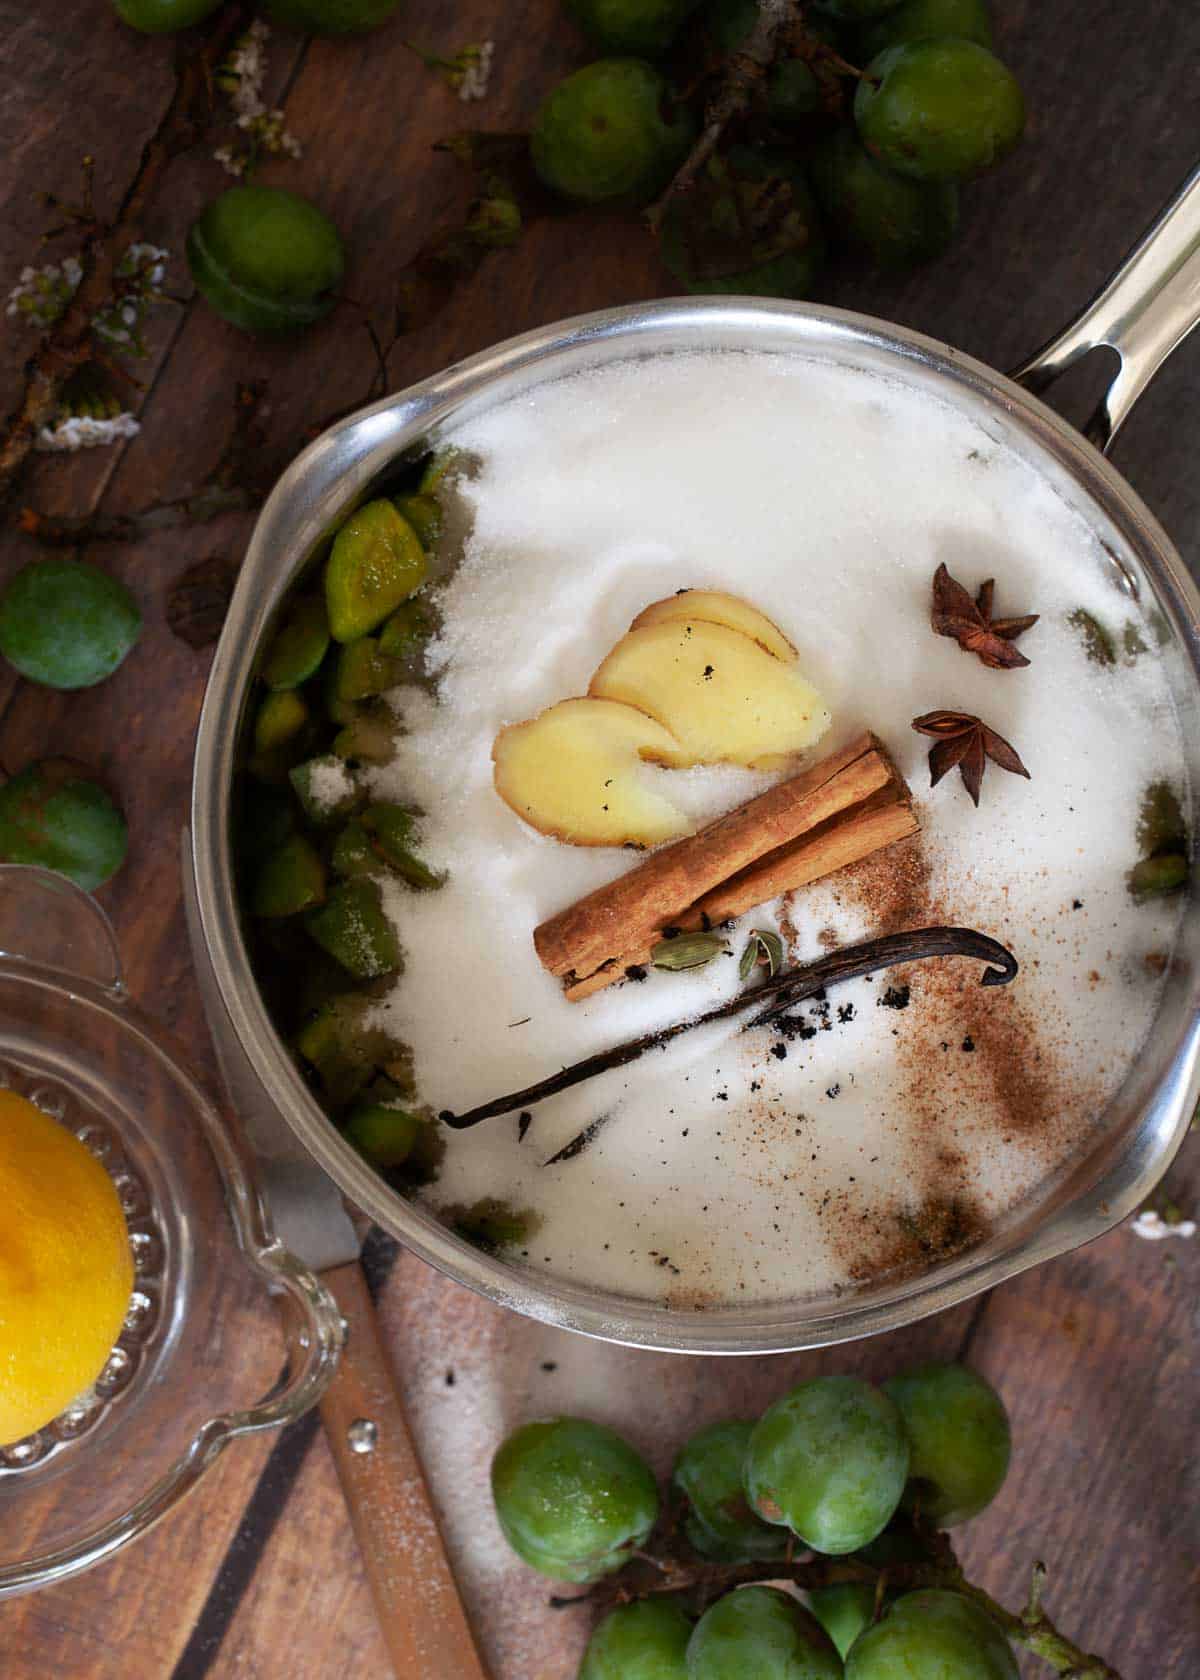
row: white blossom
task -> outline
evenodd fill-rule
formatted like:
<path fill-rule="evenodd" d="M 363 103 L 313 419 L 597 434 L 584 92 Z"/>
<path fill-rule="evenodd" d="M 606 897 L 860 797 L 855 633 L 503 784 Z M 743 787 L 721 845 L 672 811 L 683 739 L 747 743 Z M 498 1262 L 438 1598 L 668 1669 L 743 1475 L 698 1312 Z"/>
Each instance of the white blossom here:
<path fill-rule="evenodd" d="M 486 95 L 490 78 L 494 53 L 494 41 L 488 40 L 479 45 L 465 48 L 457 57 L 461 68 L 461 79 L 458 84 L 458 97 L 462 101 L 482 100 Z"/>
<path fill-rule="evenodd" d="M 36 268 L 28 265 L 21 271 L 18 283 L 10 291 L 5 314 L 11 318 L 23 318 L 31 325 L 47 328 L 60 319 L 78 288 L 82 277 L 82 268 L 77 258 L 68 257 L 60 264 L 51 263 Z"/>
<path fill-rule="evenodd" d="M 214 159 L 232 176 L 239 179 L 243 176 L 248 159 L 245 155 L 235 153 L 233 146 L 229 144 L 217 148 L 212 154 Z"/>
<path fill-rule="evenodd" d="M 105 420 L 82 416 L 67 416 L 59 420 L 52 426 L 43 426 L 37 436 L 35 446 L 41 452 L 75 452 L 84 448 L 99 447 L 136 436 L 140 430 L 140 424 L 132 413 L 122 412 Z"/>
<path fill-rule="evenodd" d="M 267 71 L 266 46 L 270 32 L 265 22 L 257 19 L 240 39 L 223 65 L 217 81 L 229 97 L 236 129 L 250 137 L 250 149 L 244 153 L 235 144 L 223 144 L 212 155 L 228 173 L 238 179 L 244 175 L 257 149 L 298 158 L 303 155 L 300 141 L 286 129 L 284 111 L 279 108 L 268 109 L 263 98 L 263 88 Z"/>
<path fill-rule="evenodd" d="M 1130 1227 L 1134 1234 L 1145 1239 L 1155 1241 L 1173 1237 L 1188 1239 L 1197 1236 L 1197 1223 L 1190 1219 L 1165 1220 L 1158 1212 L 1151 1209 L 1143 1209 L 1132 1221 Z"/>

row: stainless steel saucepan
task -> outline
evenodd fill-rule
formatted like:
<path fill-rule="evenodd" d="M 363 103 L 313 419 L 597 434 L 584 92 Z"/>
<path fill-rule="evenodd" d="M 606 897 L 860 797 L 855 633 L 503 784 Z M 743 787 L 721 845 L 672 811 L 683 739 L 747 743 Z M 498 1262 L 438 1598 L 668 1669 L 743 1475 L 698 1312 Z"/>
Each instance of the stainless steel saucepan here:
<path fill-rule="evenodd" d="M 257 523 L 215 658 L 199 729 L 193 783 L 192 850 L 200 923 L 230 1032 L 272 1103 L 307 1149 L 355 1204 L 422 1258 L 488 1297 L 550 1322 L 614 1341 L 690 1352 L 757 1353 L 818 1346 L 911 1323 L 1100 1234 L 1133 1211 L 1161 1176 L 1188 1125 L 1200 1081 L 1200 915 L 1193 901 L 1185 911 L 1179 946 L 1152 1031 L 1083 1159 L 1020 1206 L 982 1244 L 915 1277 L 866 1285 L 852 1294 L 690 1313 L 570 1283 L 480 1254 L 379 1179 L 321 1111 L 267 1015 L 252 972 L 239 921 L 230 846 L 230 790 L 256 664 L 288 589 L 338 524 L 399 454 L 450 425 L 546 380 L 626 359 L 704 349 L 755 349 L 817 357 L 887 374 L 953 405 L 1025 459 L 1089 523 L 1110 559 L 1115 581 L 1132 596 L 1154 604 L 1167 627 L 1162 656 L 1181 721 L 1193 793 L 1200 788 L 1200 598 L 1170 540 L 1104 454 L 1157 367 L 1200 320 L 1200 171 L 1196 172 L 1080 318 L 1010 378 L 937 341 L 872 318 L 808 304 L 726 299 L 666 300 L 583 316 L 511 340 L 336 424 L 307 449 L 280 479 Z M 1117 351 L 1121 367 L 1083 436 L 1037 398 L 1062 370 L 1098 345 Z"/>

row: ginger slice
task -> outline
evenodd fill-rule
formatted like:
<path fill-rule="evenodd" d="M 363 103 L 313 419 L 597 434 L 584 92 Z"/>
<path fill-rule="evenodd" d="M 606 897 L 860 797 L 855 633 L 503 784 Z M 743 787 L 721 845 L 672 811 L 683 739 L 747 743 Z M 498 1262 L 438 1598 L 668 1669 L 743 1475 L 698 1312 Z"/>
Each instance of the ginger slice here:
<path fill-rule="evenodd" d="M 493 745 L 494 783 L 498 794 L 517 814 L 538 831 L 578 846 L 652 846 L 687 833 L 693 825 L 656 787 L 644 764 L 668 762 L 680 747 L 665 727 L 639 710 L 605 698 L 578 697 L 558 702 L 533 719 L 503 728 Z"/>
<path fill-rule="evenodd" d="M 666 746 L 650 748 L 646 755 L 673 769 L 726 761 L 762 769 L 776 769 L 820 739 L 831 717 L 819 694 L 792 663 L 777 658 L 750 636 L 722 624 L 667 619 L 630 630 L 598 668 L 589 687 L 590 695 L 635 707 L 670 731 Z"/>
<path fill-rule="evenodd" d="M 797 658 L 797 650 L 773 622 L 749 602 L 726 592 L 702 589 L 687 589 L 648 605 L 633 621 L 630 628 L 636 629 L 666 621 L 706 622 L 720 624 L 750 637 L 778 659 L 789 663 Z"/>

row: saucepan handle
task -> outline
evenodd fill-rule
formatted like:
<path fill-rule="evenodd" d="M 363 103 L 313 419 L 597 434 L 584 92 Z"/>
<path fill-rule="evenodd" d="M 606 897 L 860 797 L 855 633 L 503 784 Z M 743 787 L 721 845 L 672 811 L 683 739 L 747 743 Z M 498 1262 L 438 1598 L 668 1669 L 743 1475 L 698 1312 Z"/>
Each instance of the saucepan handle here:
<path fill-rule="evenodd" d="M 1011 376 L 1035 394 L 1043 392 L 1061 373 L 1093 349 L 1106 346 L 1117 352 L 1120 367 L 1084 430 L 1089 440 L 1106 453 L 1130 411 L 1163 362 L 1200 322 L 1200 170 L 1196 169 L 1082 313 Z"/>

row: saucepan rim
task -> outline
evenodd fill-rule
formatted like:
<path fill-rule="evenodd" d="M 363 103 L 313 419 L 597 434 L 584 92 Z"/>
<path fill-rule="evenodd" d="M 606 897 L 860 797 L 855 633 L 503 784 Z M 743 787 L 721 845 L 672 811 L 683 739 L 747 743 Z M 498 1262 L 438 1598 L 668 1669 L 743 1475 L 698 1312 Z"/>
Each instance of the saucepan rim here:
<path fill-rule="evenodd" d="M 1188 1125 L 1200 1080 L 1200 915 L 1188 908 L 1167 993 L 1151 1032 L 1155 1055 L 1139 1057 L 1117 1099 L 1129 1112 L 1121 1128 L 1097 1127 L 1097 1145 L 1059 1189 L 1056 1207 L 1030 1208 L 1023 1224 L 921 1274 L 807 1307 L 802 1300 L 689 1312 L 528 1271 L 473 1248 L 379 1178 L 321 1110 L 266 1013 L 242 938 L 228 835 L 236 739 L 263 637 L 284 594 L 322 539 L 394 458 L 472 404 L 500 399 L 518 379 L 552 379 L 587 363 L 701 348 L 794 349 L 829 359 L 881 358 L 979 405 L 1095 508 L 1094 525 L 1127 589 L 1140 588 L 1121 551 L 1132 553 L 1167 622 L 1178 668 L 1176 696 L 1200 711 L 1200 595 L 1162 528 L 1119 473 L 1079 432 L 1017 383 L 949 345 L 873 317 L 809 303 L 691 297 L 637 304 L 570 318 L 504 342 L 338 422 L 306 449 L 282 476 L 258 519 L 215 657 L 198 730 L 192 793 L 192 851 L 201 926 L 228 1020 L 264 1090 L 302 1143 L 354 1204 L 421 1258 L 480 1294 L 535 1318 L 610 1341 L 688 1353 L 765 1353 L 823 1346 L 910 1324 L 1107 1231 L 1143 1201 L 1169 1163 Z"/>

